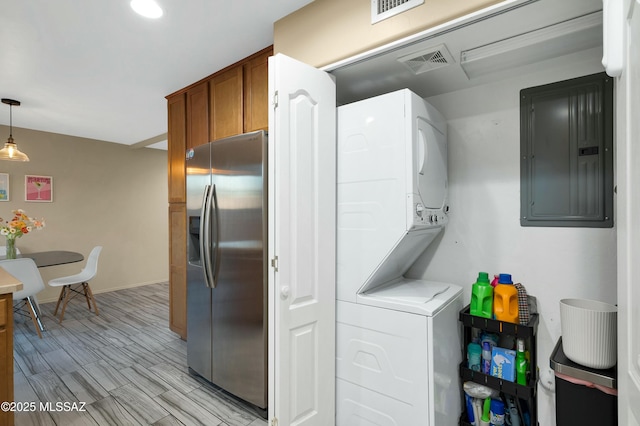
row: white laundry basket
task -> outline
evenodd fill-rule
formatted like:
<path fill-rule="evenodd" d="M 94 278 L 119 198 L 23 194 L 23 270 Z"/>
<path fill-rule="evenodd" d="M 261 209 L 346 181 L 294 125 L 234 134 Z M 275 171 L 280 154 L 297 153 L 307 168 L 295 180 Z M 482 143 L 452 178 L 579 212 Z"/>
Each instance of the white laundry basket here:
<path fill-rule="evenodd" d="M 587 367 L 599 369 L 607 369 L 613 367 L 617 361 L 617 307 L 607 303 L 583 299 L 561 299 L 560 304 L 562 339 L 564 351 L 567 357 L 574 362 Z"/>

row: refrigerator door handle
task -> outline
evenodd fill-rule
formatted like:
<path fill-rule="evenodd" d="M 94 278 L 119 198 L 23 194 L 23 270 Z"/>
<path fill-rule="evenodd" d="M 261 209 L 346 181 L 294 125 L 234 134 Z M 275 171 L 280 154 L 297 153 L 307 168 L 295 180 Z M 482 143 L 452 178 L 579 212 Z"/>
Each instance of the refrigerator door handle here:
<path fill-rule="evenodd" d="M 217 197 L 216 186 L 214 183 L 210 198 L 211 198 L 212 202 L 213 212 L 214 212 L 213 217 L 215 221 L 214 227 L 215 235 L 214 239 L 215 247 L 211 245 L 208 247 L 211 247 L 213 256 L 208 256 L 210 261 L 213 257 L 214 263 L 214 267 L 210 270 L 210 274 L 212 278 L 211 284 L 210 288 L 214 288 L 217 286 L 217 282 L 220 262 L 219 261 L 219 221 L 218 206 Z"/>
<path fill-rule="evenodd" d="M 213 286 L 213 282 L 211 273 L 212 269 L 211 264 L 211 231 L 210 227 L 211 211 L 211 199 L 212 189 L 211 185 L 206 185 L 205 187 L 201 212 L 200 233 L 200 249 L 205 283 L 207 287 L 212 288 Z"/>

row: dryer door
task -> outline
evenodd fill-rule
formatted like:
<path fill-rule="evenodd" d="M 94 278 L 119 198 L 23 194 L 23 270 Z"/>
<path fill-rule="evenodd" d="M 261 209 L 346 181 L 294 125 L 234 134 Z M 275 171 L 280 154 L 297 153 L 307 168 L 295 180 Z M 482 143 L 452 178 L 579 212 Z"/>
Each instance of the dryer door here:
<path fill-rule="evenodd" d="M 443 208 L 446 202 L 448 181 L 447 180 L 447 155 L 446 136 L 423 118 L 417 116 L 417 132 L 415 142 L 418 145 L 414 147 L 416 151 L 415 161 L 417 162 L 415 170 L 414 185 L 417 184 L 417 191 L 425 208 L 430 209 L 439 209 Z"/>

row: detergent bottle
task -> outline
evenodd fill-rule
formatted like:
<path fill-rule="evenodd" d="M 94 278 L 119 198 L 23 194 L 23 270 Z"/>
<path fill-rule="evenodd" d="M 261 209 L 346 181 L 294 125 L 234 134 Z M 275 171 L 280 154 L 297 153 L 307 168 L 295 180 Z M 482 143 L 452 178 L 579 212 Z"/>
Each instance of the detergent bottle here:
<path fill-rule="evenodd" d="M 490 405 L 490 426 L 501 426 L 505 424 L 505 406 L 503 401 L 499 399 L 492 399 Z"/>
<path fill-rule="evenodd" d="M 481 367 L 480 371 L 485 374 L 490 374 L 491 366 L 492 353 L 490 344 L 488 341 L 484 341 L 482 348 L 482 360 Z"/>
<path fill-rule="evenodd" d="M 513 284 L 510 274 L 500 274 L 498 283 L 494 289 L 494 306 L 493 308 L 495 317 L 497 320 L 514 323 L 519 323 L 519 314 L 518 293 L 517 289 Z"/>
<path fill-rule="evenodd" d="M 482 371 L 482 350 L 481 346 L 477 343 L 468 343 L 467 352 L 468 368 L 474 371 Z"/>
<path fill-rule="evenodd" d="M 499 275 L 494 275 L 494 277 L 492 281 L 491 280 L 491 285 L 494 289 L 497 285 L 499 280 Z"/>
<path fill-rule="evenodd" d="M 489 284 L 488 272 L 479 272 L 477 280 L 472 287 L 472 291 L 470 309 L 470 314 L 476 316 L 488 318 L 492 318 L 493 292 L 493 287 Z"/>

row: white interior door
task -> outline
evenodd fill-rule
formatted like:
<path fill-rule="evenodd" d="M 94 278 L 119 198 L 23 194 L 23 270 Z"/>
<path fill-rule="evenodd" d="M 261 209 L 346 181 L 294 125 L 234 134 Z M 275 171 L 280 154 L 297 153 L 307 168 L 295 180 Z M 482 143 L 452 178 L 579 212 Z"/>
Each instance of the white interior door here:
<path fill-rule="evenodd" d="M 640 176 L 640 117 L 640 36 L 640 0 L 614 0 L 622 3 L 617 9 L 611 8 L 608 13 L 615 11 L 618 15 L 613 25 L 624 27 L 623 55 L 625 64 L 621 76 L 617 80 L 617 121 L 616 130 L 618 207 L 617 211 L 618 265 L 618 384 L 619 425 L 640 426 L 640 285 L 640 265 L 637 261 L 640 257 Z M 612 1 L 607 1 L 605 7 L 609 6 Z"/>
<path fill-rule="evenodd" d="M 336 185 L 336 92 L 334 83 L 329 74 L 279 54 L 269 59 L 269 90 L 272 103 L 269 118 L 269 249 L 272 262 L 269 277 L 269 425 L 333 426 L 335 419 L 335 283 Z"/>

